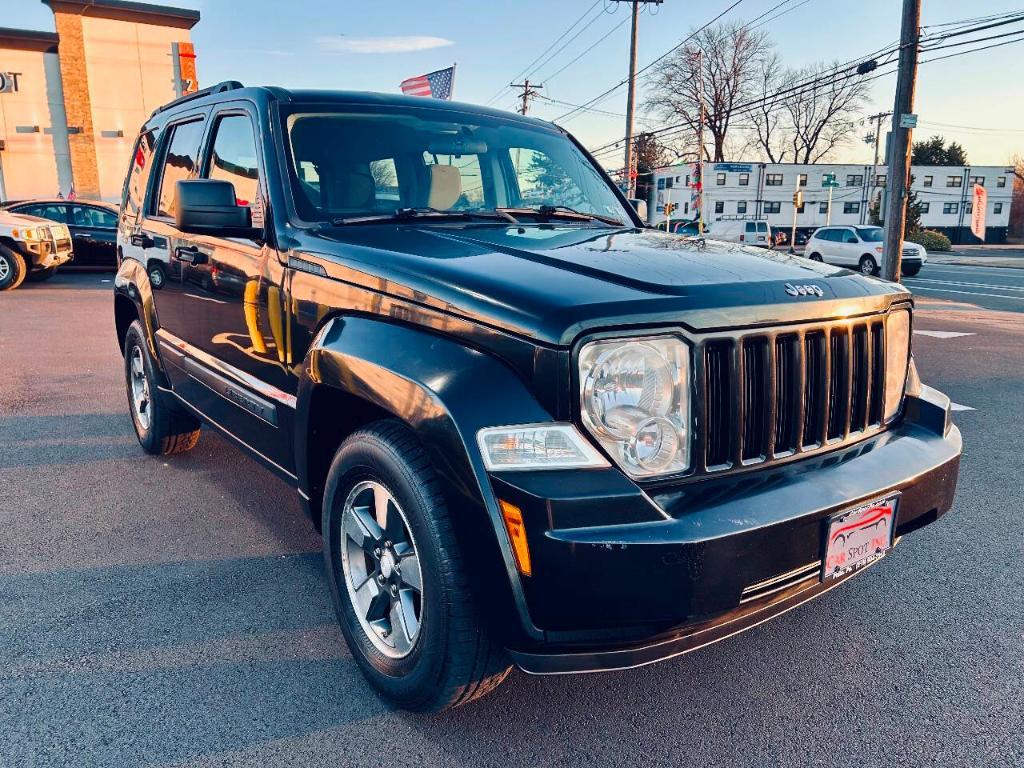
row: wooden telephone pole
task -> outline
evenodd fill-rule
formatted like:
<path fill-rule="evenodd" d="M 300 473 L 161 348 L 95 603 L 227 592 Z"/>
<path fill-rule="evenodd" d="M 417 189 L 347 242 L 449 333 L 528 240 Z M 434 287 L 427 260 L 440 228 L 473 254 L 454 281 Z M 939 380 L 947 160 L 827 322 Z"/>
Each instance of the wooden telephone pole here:
<path fill-rule="evenodd" d="M 510 83 L 510 88 L 522 88 L 521 99 L 521 105 L 519 110 L 519 114 L 526 115 L 528 111 L 529 100 L 539 94 L 539 89 L 545 87 L 541 84 L 531 84 L 528 78 L 521 84 Z"/>
<path fill-rule="evenodd" d="M 915 94 L 920 27 L 921 0 L 903 0 L 902 23 L 897 85 L 894 104 L 890 154 L 888 168 L 889 196 L 885 219 L 885 240 L 882 269 L 882 278 L 893 281 L 899 281 L 909 182 L 912 141 L 912 125 L 916 119 L 913 114 Z"/>
<path fill-rule="evenodd" d="M 627 197 L 635 197 L 635 178 L 633 170 L 634 139 L 633 134 L 634 129 L 635 87 L 637 63 L 638 31 L 639 13 L 641 4 L 661 4 L 664 0 L 613 0 L 617 2 L 631 2 L 632 21 L 626 119 L 625 150 L 624 165 L 627 176 Z"/>

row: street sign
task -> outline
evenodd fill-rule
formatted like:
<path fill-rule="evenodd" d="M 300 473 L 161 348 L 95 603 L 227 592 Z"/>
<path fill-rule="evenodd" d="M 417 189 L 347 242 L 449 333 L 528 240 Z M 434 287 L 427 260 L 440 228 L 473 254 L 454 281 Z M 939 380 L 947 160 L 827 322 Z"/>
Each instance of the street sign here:
<path fill-rule="evenodd" d="M 827 173 L 823 175 L 822 188 L 839 188 L 839 184 L 834 173 Z"/>
<path fill-rule="evenodd" d="M 982 185 L 975 184 L 973 188 L 973 205 L 971 225 L 971 230 L 974 235 L 984 242 L 985 236 L 985 226 L 987 202 L 987 191 Z"/>
<path fill-rule="evenodd" d="M 904 113 L 900 115 L 899 128 L 912 129 L 917 127 L 918 117 L 916 114 L 908 113 Z"/>

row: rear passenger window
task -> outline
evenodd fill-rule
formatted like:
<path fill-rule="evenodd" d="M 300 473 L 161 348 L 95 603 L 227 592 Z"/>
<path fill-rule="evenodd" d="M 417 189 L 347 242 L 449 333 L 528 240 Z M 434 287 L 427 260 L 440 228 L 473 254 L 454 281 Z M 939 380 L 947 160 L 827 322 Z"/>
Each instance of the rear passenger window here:
<path fill-rule="evenodd" d="M 127 215 L 133 218 L 137 217 L 143 206 L 147 184 L 151 174 L 153 159 L 156 147 L 156 133 L 153 129 L 140 135 L 136 144 L 122 194 L 122 202 Z"/>
<path fill-rule="evenodd" d="M 206 177 L 229 182 L 233 184 L 237 205 L 251 207 L 253 226 L 263 226 L 262 200 L 259 189 L 259 176 L 255 135 L 251 120 L 247 115 L 229 115 L 218 119 L 214 129 L 213 149 Z"/>
<path fill-rule="evenodd" d="M 752 233 L 756 232 L 756 228 L 754 222 L 748 222 L 745 226 L 745 232 Z"/>
<path fill-rule="evenodd" d="M 768 230 L 768 226 L 766 222 L 757 222 L 757 231 L 765 234 Z"/>
<path fill-rule="evenodd" d="M 192 178 L 197 171 L 199 150 L 203 132 L 203 122 L 199 120 L 180 124 L 173 127 L 163 164 L 154 213 L 158 216 L 174 218 L 175 213 L 175 189 L 177 181 Z"/>

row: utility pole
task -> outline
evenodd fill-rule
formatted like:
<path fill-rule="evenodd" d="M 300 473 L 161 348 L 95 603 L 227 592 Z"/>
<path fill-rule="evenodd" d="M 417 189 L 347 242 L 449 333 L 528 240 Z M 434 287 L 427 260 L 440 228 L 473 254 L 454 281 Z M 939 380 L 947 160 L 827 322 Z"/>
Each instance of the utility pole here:
<path fill-rule="evenodd" d="M 615 2 L 629 2 L 632 7 L 630 56 L 626 115 L 625 150 L 624 165 L 627 175 L 627 197 L 633 198 L 635 194 L 635 178 L 632 171 L 633 167 L 633 130 L 635 99 L 635 89 L 637 62 L 639 12 L 641 4 L 660 4 L 664 0 L 615 0 Z"/>
<path fill-rule="evenodd" d="M 920 33 L 921 0 L 903 0 L 903 5 L 898 76 L 893 113 L 893 126 L 888 170 L 889 186 L 890 190 L 885 220 L 885 245 L 883 254 L 882 277 L 895 282 L 900 278 L 901 259 L 909 182 L 912 132 L 913 117 Z"/>
<path fill-rule="evenodd" d="M 867 120 L 875 122 L 874 139 L 874 161 L 873 165 L 877 167 L 879 163 L 881 127 L 884 119 L 893 115 L 893 112 L 882 112 L 867 117 Z"/>
<path fill-rule="evenodd" d="M 698 149 L 698 162 L 697 166 L 700 186 L 698 192 L 698 237 L 702 237 L 704 230 L 704 140 L 705 107 L 703 85 L 703 56 L 702 49 L 698 47 L 697 53 L 698 91 L 699 113 L 697 137 Z"/>
<path fill-rule="evenodd" d="M 522 88 L 521 99 L 521 105 L 519 111 L 520 114 L 527 115 L 529 104 L 529 100 L 539 94 L 539 89 L 544 88 L 543 84 L 531 84 L 528 78 L 521 84 L 510 83 L 510 88 Z"/>

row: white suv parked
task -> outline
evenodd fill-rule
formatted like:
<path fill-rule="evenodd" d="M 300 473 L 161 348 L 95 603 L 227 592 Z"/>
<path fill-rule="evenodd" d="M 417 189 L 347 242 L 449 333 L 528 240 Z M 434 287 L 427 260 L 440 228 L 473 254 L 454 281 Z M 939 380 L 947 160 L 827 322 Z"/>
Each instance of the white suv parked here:
<path fill-rule="evenodd" d="M 805 253 L 811 259 L 841 266 L 854 267 L 864 274 L 871 275 L 878 274 L 883 252 L 884 235 L 882 227 L 874 226 L 851 225 L 823 227 L 815 231 L 806 245 Z M 918 244 L 905 242 L 902 251 L 902 275 L 909 277 L 916 275 L 927 260 L 926 248 Z"/>

